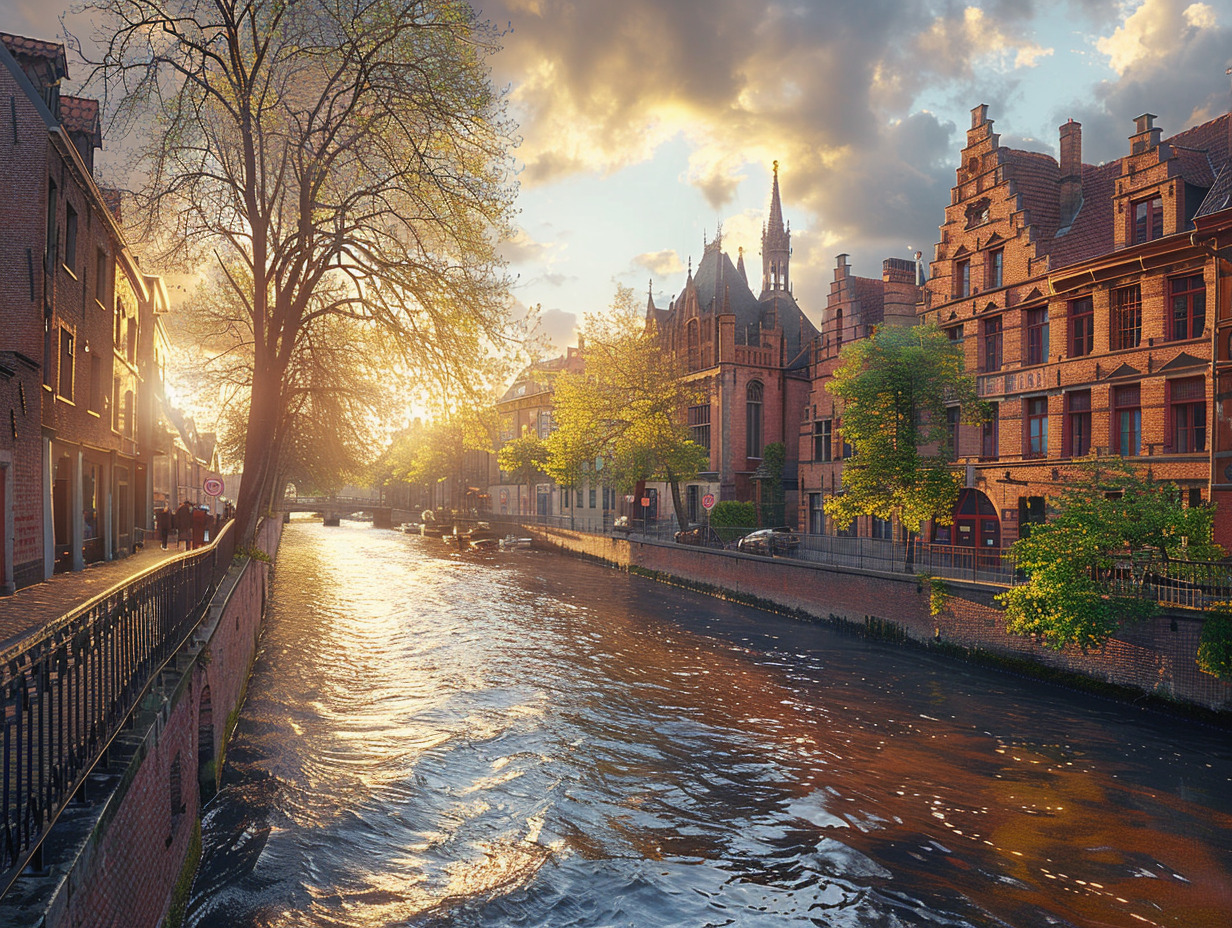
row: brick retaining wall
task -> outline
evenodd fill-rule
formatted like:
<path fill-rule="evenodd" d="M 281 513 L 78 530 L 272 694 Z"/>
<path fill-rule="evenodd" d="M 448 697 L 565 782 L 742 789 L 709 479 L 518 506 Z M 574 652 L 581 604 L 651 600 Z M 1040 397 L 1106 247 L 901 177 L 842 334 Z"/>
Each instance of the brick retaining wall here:
<path fill-rule="evenodd" d="M 120 735 L 91 778 L 87 801 L 66 811 L 48 839 L 46 873 L 21 879 L 0 903 L 0 924 L 26 924 L 49 928 L 142 928 L 174 923 L 173 895 L 186 892 L 197 863 L 202 795 L 215 789 L 227 738 L 243 700 L 260 633 L 271 565 L 254 559 L 233 566 L 215 596 L 200 629 L 175 658 L 137 714 L 133 727 Z M 282 521 L 268 518 L 261 528 L 257 546 L 272 556 L 281 537 Z"/>
<path fill-rule="evenodd" d="M 1203 620 L 1199 613 L 1164 613 L 1143 622 L 1128 624 L 1102 647 L 1085 653 L 1075 647 L 1056 652 L 1029 638 L 1006 633 L 1004 613 L 992 601 L 1000 586 L 946 580 L 951 598 L 939 616 L 930 616 L 930 590 L 913 576 L 836 567 L 722 551 L 535 527 L 526 529 L 541 543 L 734 599 L 795 611 L 813 618 L 847 622 L 897 632 L 914 641 L 932 645 L 950 645 L 984 654 L 995 662 L 1018 663 L 1067 674 L 1215 712 L 1232 713 L 1232 684 L 1200 671 L 1195 660 Z"/>

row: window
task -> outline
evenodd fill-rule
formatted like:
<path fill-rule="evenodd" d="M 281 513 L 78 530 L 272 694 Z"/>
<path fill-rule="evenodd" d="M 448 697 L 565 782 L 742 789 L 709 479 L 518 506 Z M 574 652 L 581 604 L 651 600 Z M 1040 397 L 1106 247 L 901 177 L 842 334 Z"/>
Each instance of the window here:
<path fill-rule="evenodd" d="M 843 311 L 840 307 L 836 312 L 835 336 L 836 342 L 836 348 L 841 348 L 843 341 Z"/>
<path fill-rule="evenodd" d="M 105 249 L 99 248 L 96 253 L 95 290 L 95 298 L 102 305 L 107 306 L 108 257 Z"/>
<path fill-rule="evenodd" d="M 1093 352 L 1094 315 L 1092 297 L 1088 296 L 1070 302 L 1069 306 L 1070 326 L 1070 355 L 1076 357 L 1087 356 Z"/>
<path fill-rule="evenodd" d="M 1133 203 L 1133 243 L 1137 244 L 1160 238 L 1163 234 L 1163 220 L 1162 199 L 1159 195 L 1154 198 Z"/>
<path fill-rule="evenodd" d="M 882 519 L 874 516 L 871 520 L 871 533 L 873 538 L 885 540 L 893 540 L 892 525 L 891 520 Z"/>
<path fill-rule="evenodd" d="M 970 228 L 988 222 L 990 217 L 990 201 L 985 197 L 968 206 L 965 211 L 966 221 L 966 227 Z M 978 170 L 978 165 L 973 158 L 972 163 L 967 170 L 974 175 Z"/>
<path fill-rule="evenodd" d="M 808 534 L 821 535 L 825 533 L 825 515 L 823 507 L 823 493 L 809 493 Z"/>
<path fill-rule="evenodd" d="M 1076 391 L 1066 394 L 1066 423 L 1065 438 L 1067 454 L 1072 457 L 1083 457 L 1091 452 L 1091 392 L 1087 391 Z"/>
<path fill-rule="evenodd" d="M 540 410 L 537 416 L 537 434 L 540 439 L 547 439 L 553 430 L 552 415 L 551 410 Z"/>
<path fill-rule="evenodd" d="M 1002 365 L 1002 332 L 1003 320 L 1001 316 L 983 320 L 983 371 L 998 371 Z"/>
<path fill-rule="evenodd" d="M 597 502 L 597 488 L 591 487 L 588 492 L 589 504 L 589 508 L 593 509 L 596 508 Z"/>
<path fill-rule="evenodd" d="M 1178 340 L 1201 337 L 1205 325 L 1205 291 L 1203 278 L 1201 274 L 1170 279 L 1170 313 L 1167 337 L 1173 340 Z"/>
<path fill-rule="evenodd" d="M 1048 456 L 1048 402 L 1046 397 L 1032 397 L 1024 401 L 1024 418 L 1026 433 L 1026 437 L 1024 458 L 1043 458 Z"/>
<path fill-rule="evenodd" d="M 1049 320 L 1047 308 L 1035 308 L 1027 311 L 1027 365 L 1047 363 L 1049 348 Z"/>
<path fill-rule="evenodd" d="M 136 317 L 126 319 L 127 324 L 126 353 L 127 360 L 132 364 L 136 364 L 137 330 Z M 549 423 L 550 421 L 550 412 L 549 414 Z"/>
<path fill-rule="evenodd" d="M 963 326 L 961 324 L 945 328 L 948 339 L 953 343 L 960 343 L 963 339 Z"/>
<path fill-rule="evenodd" d="M 828 462 L 832 460 L 832 419 L 813 421 L 813 460 L 817 462 Z"/>
<path fill-rule="evenodd" d="M 119 377 L 114 377 L 113 382 L 112 407 L 112 429 L 117 433 L 121 431 L 121 381 Z"/>
<path fill-rule="evenodd" d="M 1138 347 L 1141 340 L 1141 327 L 1142 321 L 1140 291 L 1138 284 L 1128 287 L 1113 290 L 1111 345 L 1113 350 L 1122 350 Z"/>
<path fill-rule="evenodd" d="M 64 260 L 65 267 L 71 271 L 76 272 L 78 221 L 78 214 L 72 205 L 66 203 L 66 216 Z"/>
<path fill-rule="evenodd" d="M 89 409 L 95 412 L 101 412 L 103 400 L 103 368 L 102 359 L 97 352 L 92 352 L 90 370 Z"/>
<path fill-rule="evenodd" d="M 1140 387 L 1136 384 L 1127 386 L 1115 387 L 1114 392 L 1113 431 L 1116 444 L 1115 452 L 1122 456 L 1138 456 L 1141 452 L 1141 424 Z"/>
<path fill-rule="evenodd" d="M 762 411 L 763 385 L 757 381 L 751 381 L 746 390 L 746 456 L 752 458 L 760 458 L 763 450 L 762 421 Z"/>
<path fill-rule="evenodd" d="M 960 406 L 951 406 L 946 408 L 947 432 L 949 442 L 948 459 L 952 461 L 957 460 L 959 449 Z"/>
<path fill-rule="evenodd" d="M 956 262 L 955 267 L 955 285 L 956 289 L 955 296 L 960 298 L 971 296 L 970 273 L 970 262 L 967 258 Z"/>
<path fill-rule="evenodd" d="M 134 403 L 134 395 L 131 390 L 125 392 L 124 398 L 123 419 L 123 434 L 131 439 L 134 435 L 136 425 L 136 421 Z"/>
<path fill-rule="evenodd" d="M 48 198 L 45 235 L 45 269 L 49 274 L 54 268 L 58 230 L 58 219 L 57 215 L 58 199 L 58 193 L 57 186 L 54 181 L 49 179 L 48 190 Z"/>
<path fill-rule="evenodd" d="M 74 375 L 74 336 L 68 329 L 60 328 L 60 345 L 57 391 L 62 398 L 72 401 L 73 397 Z"/>
<path fill-rule="evenodd" d="M 690 440 L 710 452 L 710 424 L 711 408 L 709 404 L 690 407 L 687 412 L 687 422 L 690 433 Z"/>
<path fill-rule="evenodd" d="M 1206 411 L 1205 382 L 1203 376 L 1168 382 L 1170 431 L 1170 447 L 1166 449 L 1178 454 L 1206 451 Z"/>
<path fill-rule="evenodd" d="M 981 435 L 981 460 L 995 460 L 998 456 L 999 404 L 991 404 L 990 414 L 988 419 L 982 424 Z"/>
<path fill-rule="evenodd" d="M 699 340 L 699 325 L 698 320 L 694 319 L 689 322 L 687 326 L 687 336 L 688 370 L 697 370 L 700 365 Z"/>
<path fill-rule="evenodd" d="M 113 344 L 117 349 L 122 345 L 123 329 L 126 316 L 126 308 L 123 301 L 117 299 L 113 319 Z"/>
<path fill-rule="evenodd" d="M 999 248 L 988 252 L 987 259 L 986 289 L 994 289 L 1003 286 L 1003 262 L 1004 254 L 1003 249 Z"/>

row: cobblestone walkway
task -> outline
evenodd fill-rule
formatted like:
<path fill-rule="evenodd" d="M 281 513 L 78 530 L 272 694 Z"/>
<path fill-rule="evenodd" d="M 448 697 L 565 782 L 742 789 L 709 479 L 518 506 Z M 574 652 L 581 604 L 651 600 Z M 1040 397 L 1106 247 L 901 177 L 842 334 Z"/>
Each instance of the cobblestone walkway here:
<path fill-rule="evenodd" d="M 0 597 L 0 649 L 6 649 L 19 640 L 92 598 L 144 571 L 185 551 L 163 550 L 155 545 L 147 546 L 137 553 L 124 559 L 90 565 L 82 571 L 58 574 L 47 580 L 22 589 L 10 596 Z"/>

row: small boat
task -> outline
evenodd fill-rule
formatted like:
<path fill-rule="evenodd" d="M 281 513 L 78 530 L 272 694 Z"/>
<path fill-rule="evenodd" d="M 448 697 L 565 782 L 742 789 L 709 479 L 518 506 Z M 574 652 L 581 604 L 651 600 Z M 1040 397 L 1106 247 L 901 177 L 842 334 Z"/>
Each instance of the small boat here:
<path fill-rule="evenodd" d="M 520 537 L 510 534 L 500 540 L 499 546 L 502 550 L 523 549 L 530 549 L 533 545 L 533 539 L 528 537 Z"/>

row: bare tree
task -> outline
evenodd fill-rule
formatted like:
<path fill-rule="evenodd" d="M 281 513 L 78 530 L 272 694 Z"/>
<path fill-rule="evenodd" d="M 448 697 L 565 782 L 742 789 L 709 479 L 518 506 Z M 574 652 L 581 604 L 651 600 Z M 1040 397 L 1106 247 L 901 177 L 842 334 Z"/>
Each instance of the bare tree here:
<path fill-rule="evenodd" d="M 136 194 L 147 237 L 161 236 L 165 260 L 214 255 L 244 319 L 236 340 L 250 337 L 250 402 L 238 514 L 242 542 L 252 538 L 260 514 L 280 476 L 279 454 L 289 433 L 279 426 L 304 385 L 296 357 L 331 335 L 317 320 L 339 317 L 388 331 L 406 367 L 450 391 L 466 391 L 492 344 L 506 338 L 504 274 L 493 247 L 506 222 L 513 194 L 505 153 L 511 132 L 485 64 L 496 37 L 467 4 L 456 0 L 86 0 L 104 16 L 94 76 L 117 119 L 152 119 L 150 142 L 143 150 L 143 182 Z"/>

